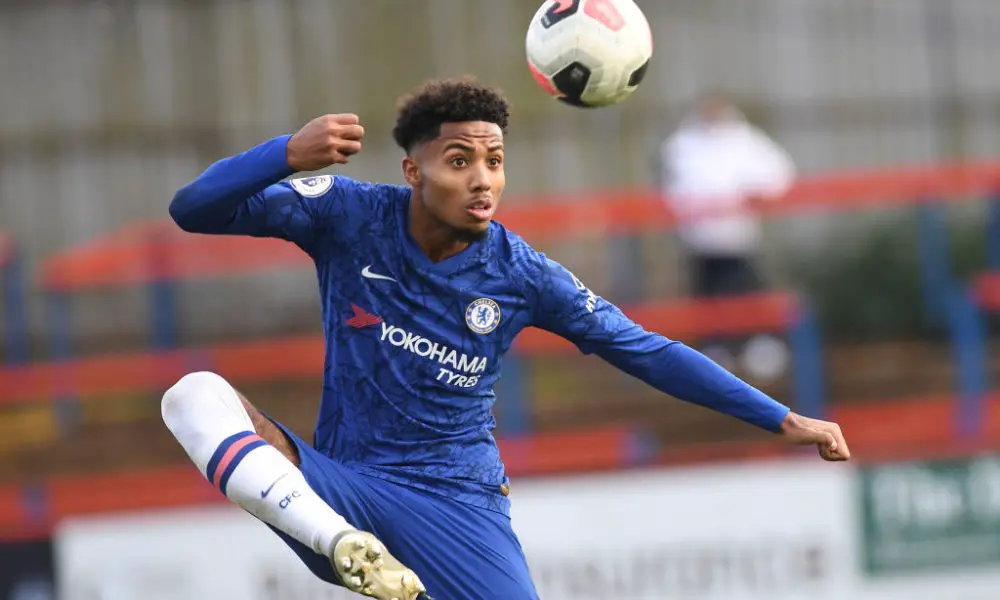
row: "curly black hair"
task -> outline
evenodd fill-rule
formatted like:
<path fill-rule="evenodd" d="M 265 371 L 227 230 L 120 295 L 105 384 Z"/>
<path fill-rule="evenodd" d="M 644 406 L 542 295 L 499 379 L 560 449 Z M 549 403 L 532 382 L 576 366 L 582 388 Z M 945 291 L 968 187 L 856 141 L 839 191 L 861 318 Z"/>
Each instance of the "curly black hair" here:
<path fill-rule="evenodd" d="M 397 121 L 393 131 L 393 137 L 397 144 L 408 153 L 417 144 L 435 139 L 439 135 L 441 125 L 447 123 L 473 121 L 482 121 L 497 124 L 506 135 L 509 118 L 509 104 L 500 91 L 480 83 L 472 76 L 459 78 L 437 79 L 428 81 L 401 99 L 398 105 Z"/>

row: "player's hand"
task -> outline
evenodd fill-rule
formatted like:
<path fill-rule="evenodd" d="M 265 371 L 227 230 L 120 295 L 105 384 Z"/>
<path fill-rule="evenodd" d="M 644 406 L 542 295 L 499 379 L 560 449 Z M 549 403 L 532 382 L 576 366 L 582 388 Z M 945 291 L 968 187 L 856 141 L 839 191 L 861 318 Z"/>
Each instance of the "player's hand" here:
<path fill-rule="evenodd" d="M 822 458 L 828 461 L 847 461 L 850 457 L 850 451 L 840 427 L 835 423 L 809 418 L 790 412 L 781 424 L 780 435 L 790 443 L 796 445 L 816 445 Z"/>
<path fill-rule="evenodd" d="M 313 119 L 292 136 L 287 145 L 286 160 L 290 168 L 298 172 L 318 170 L 334 164 L 346 164 L 351 156 L 361 151 L 361 141 L 364 135 L 364 129 L 359 123 L 359 117 L 354 114 L 330 114 Z"/>

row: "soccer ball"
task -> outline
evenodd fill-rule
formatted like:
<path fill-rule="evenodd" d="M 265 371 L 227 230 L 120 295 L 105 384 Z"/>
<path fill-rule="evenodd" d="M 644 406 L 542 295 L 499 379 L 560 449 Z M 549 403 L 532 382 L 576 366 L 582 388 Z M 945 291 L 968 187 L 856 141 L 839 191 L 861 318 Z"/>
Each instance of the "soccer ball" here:
<path fill-rule="evenodd" d="M 580 107 L 602 107 L 620 102 L 636 90 L 644 78 L 653 49 L 651 30 L 643 12 L 633 0 L 545 0 L 532 19 L 526 37 L 526 51 L 529 67 L 536 80 L 546 92 L 568 104 Z"/>

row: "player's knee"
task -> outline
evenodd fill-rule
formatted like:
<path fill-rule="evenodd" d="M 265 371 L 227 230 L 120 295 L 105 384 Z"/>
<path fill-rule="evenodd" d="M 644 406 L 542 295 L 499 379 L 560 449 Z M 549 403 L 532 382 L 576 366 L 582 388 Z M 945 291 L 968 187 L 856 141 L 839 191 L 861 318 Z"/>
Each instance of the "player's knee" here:
<path fill-rule="evenodd" d="M 184 376 L 164 393 L 161 403 L 161 413 L 164 421 L 168 428 L 173 429 L 173 425 L 197 413 L 200 407 L 213 400 L 217 401 L 230 402 L 235 398 L 235 405 L 239 406 L 240 402 L 232 386 L 222 376 L 211 372 L 203 371 L 190 373 Z"/>

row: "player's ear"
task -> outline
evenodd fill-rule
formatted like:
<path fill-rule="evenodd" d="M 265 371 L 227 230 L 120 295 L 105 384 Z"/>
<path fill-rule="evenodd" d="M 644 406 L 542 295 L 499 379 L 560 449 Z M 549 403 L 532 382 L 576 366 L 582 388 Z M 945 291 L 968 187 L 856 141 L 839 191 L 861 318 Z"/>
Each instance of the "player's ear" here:
<path fill-rule="evenodd" d="M 402 162 L 402 169 L 404 178 L 410 187 L 419 187 L 421 181 L 420 168 L 416 161 L 410 156 L 405 156 Z"/>

